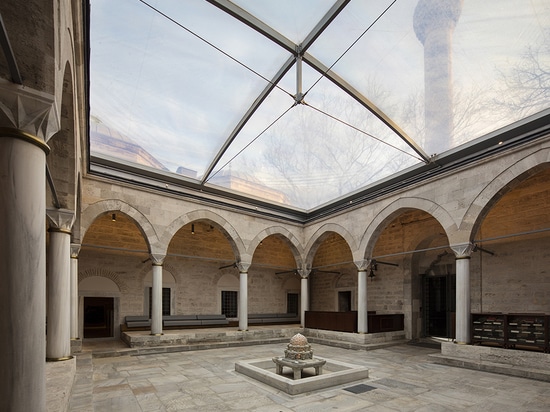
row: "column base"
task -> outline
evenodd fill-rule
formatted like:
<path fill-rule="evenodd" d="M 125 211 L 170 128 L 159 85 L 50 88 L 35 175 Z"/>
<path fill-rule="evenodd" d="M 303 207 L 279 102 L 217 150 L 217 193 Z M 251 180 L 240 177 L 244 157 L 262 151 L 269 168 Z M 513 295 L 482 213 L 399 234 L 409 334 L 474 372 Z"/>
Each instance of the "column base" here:
<path fill-rule="evenodd" d="M 82 339 L 78 337 L 76 338 L 72 338 L 69 340 L 74 341 L 78 341 Z"/>
<path fill-rule="evenodd" d="M 460 345 L 469 345 L 469 343 L 467 342 L 462 342 L 456 341 L 453 343 Z"/>
<path fill-rule="evenodd" d="M 164 333 L 150 333 L 150 336 L 160 336 L 164 335 Z"/>
<path fill-rule="evenodd" d="M 56 358 L 51 358 L 47 357 L 46 360 L 48 362 L 56 362 L 69 360 L 73 359 L 73 356 L 71 355 L 68 356 Z"/>

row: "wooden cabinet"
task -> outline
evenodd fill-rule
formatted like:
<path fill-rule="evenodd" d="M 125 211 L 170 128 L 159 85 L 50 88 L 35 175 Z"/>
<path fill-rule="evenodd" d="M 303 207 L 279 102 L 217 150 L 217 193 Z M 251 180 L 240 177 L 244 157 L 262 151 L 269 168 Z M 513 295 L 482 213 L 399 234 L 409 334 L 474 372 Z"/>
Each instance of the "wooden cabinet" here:
<path fill-rule="evenodd" d="M 543 314 L 525 314 L 513 313 L 509 314 L 495 313 L 473 313 L 471 317 L 472 321 L 471 330 L 472 338 L 471 340 L 472 344 L 491 344 L 500 346 L 506 348 L 532 348 L 549 352 L 550 348 L 549 339 L 550 316 Z"/>
<path fill-rule="evenodd" d="M 548 351 L 548 317 L 543 314 L 509 314 L 508 317 L 507 327 L 508 337 L 508 347 L 514 347 L 518 345 L 525 346 L 532 346 Z"/>
<path fill-rule="evenodd" d="M 499 313 L 483 313 L 479 314 L 472 314 L 472 324 L 471 328 L 472 336 L 472 343 L 491 343 L 499 345 L 503 347 L 506 345 L 506 315 Z"/>

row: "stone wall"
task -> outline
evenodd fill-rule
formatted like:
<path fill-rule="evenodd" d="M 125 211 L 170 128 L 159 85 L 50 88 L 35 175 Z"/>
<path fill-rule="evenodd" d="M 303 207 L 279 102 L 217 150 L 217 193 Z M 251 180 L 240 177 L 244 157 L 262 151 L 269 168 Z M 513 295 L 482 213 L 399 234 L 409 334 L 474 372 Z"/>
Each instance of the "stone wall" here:
<path fill-rule="evenodd" d="M 83 250 L 90 244 L 120 250 L 124 256 L 109 257 L 98 249 L 92 255 L 81 252 L 81 271 L 99 267 L 119 274 L 129 286 L 120 299 L 120 317 L 143 312 L 144 292 L 142 279 L 151 268 L 150 262 L 143 263 L 153 248 L 166 251 L 165 268 L 176 280 L 173 311 L 177 313 L 219 312 L 219 282 L 223 274 L 229 275 L 231 289 L 238 290 L 238 270 L 234 268 L 218 269 L 239 259 L 251 263 L 248 280 L 249 313 L 282 312 L 286 311 L 286 293 L 300 291 L 299 277 L 292 271 L 304 264 L 313 267 L 309 279 L 310 310 L 338 310 L 338 291 L 352 291 L 352 311 L 357 309 L 357 262 L 366 257 L 398 265 L 378 263 L 374 278 L 367 281 L 368 309 L 381 313 L 404 313 L 407 337 L 419 337 L 423 329 L 422 275 L 455 274 L 454 254 L 449 245 L 461 239 L 472 240 L 496 255 L 474 251 L 470 259 L 472 311 L 549 312 L 548 243 L 550 184 L 550 170 L 535 166 L 532 170 L 513 165 L 506 171 L 507 162 L 519 162 L 529 154 L 519 151 L 504 156 L 508 161 L 493 163 L 487 160 L 474 167 L 413 187 L 401 197 L 393 195 L 355 209 L 304 226 L 281 220 L 209 206 L 125 185 L 117 185 L 102 179 L 85 179 L 83 205 Z M 112 211 L 117 213 L 117 230 L 110 227 Z M 537 235 L 509 236 L 534 230 L 543 230 Z M 476 234 L 464 237 L 470 227 Z M 494 175 L 502 172 L 503 176 L 496 180 Z"/>

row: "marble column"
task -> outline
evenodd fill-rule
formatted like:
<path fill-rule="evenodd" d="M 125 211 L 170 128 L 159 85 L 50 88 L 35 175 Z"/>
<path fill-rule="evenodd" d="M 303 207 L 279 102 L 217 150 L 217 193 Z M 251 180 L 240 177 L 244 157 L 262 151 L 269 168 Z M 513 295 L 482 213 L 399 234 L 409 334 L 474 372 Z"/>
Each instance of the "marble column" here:
<path fill-rule="evenodd" d="M 57 115 L 54 96 L 25 86 L 15 84 L 0 78 L 0 179 L 0 221 L 2 225 L 0 232 L 0 341 L 0 410 L 13 412 L 46 411 L 45 361 L 46 279 L 46 177 L 45 173 L 46 159 L 49 149 L 45 142 L 59 130 L 59 119 Z"/>
<path fill-rule="evenodd" d="M 45 170 L 46 158 L 49 148 L 41 139 L 20 130 L 0 127 L 0 220 L 2 227 L 0 234 L 0 331 L 0 410 L 13 412 L 44 411 L 46 403 L 45 370 L 45 301 L 46 257 Z"/>
<path fill-rule="evenodd" d="M 250 264 L 241 262 L 237 264 L 239 271 L 239 301 L 238 308 L 239 330 L 244 331 L 248 330 L 248 271 Z"/>
<path fill-rule="evenodd" d="M 307 269 L 299 269 L 298 272 L 301 278 L 301 304 L 300 317 L 301 327 L 305 327 L 305 312 L 309 310 L 309 287 L 308 280 L 311 270 Z"/>
<path fill-rule="evenodd" d="M 471 337 L 471 324 L 470 319 L 471 315 L 470 300 L 470 256 L 474 246 L 470 243 L 459 245 L 452 245 L 451 247 L 456 256 L 456 328 L 455 341 L 459 344 L 466 344 L 470 343 Z"/>
<path fill-rule="evenodd" d="M 81 245 L 79 244 L 71 244 L 70 263 L 70 334 L 71 340 L 79 340 L 78 315 L 78 310 L 79 306 L 78 301 L 78 256 Z"/>
<path fill-rule="evenodd" d="M 152 259 L 153 281 L 152 279 L 151 320 L 151 335 L 159 336 L 163 334 L 162 315 L 162 297 L 163 277 L 162 268 L 164 256 L 155 255 L 151 255 Z"/>
<path fill-rule="evenodd" d="M 357 297 L 358 323 L 357 327 L 358 333 L 368 333 L 368 323 L 367 300 L 367 272 L 366 270 L 371 260 L 363 260 L 365 261 L 355 262 L 355 263 L 358 268 L 358 295 Z"/>
<path fill-rule="evenodd" d="M 46 360 L 51 361 L 67 360 L 72 358 L 70 341 L 71 311 L 70 243 L 71 231 L 75 216 L 73 211 L 62 209 L 47 209 L 47 215 L 50 225 L 49 230 L 49 241 L 47 271 L 47 331 Z"/>

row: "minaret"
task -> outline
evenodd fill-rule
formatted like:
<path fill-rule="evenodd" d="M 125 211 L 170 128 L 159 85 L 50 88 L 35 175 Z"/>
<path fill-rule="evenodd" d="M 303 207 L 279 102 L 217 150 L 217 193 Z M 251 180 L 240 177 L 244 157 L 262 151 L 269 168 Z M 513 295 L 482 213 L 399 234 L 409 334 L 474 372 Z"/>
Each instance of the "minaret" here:
<path fill-rule="evenodd" d="M 462 11 L 463 0 L 419 0 L 414 12 L 413 23 L 416 36 L 424 46 L 425 100 L 425 145 L 429 153 L 439 153 L 451 147 L 453 135 L 453 108 L 452 73 L 452 34 Z"/>

